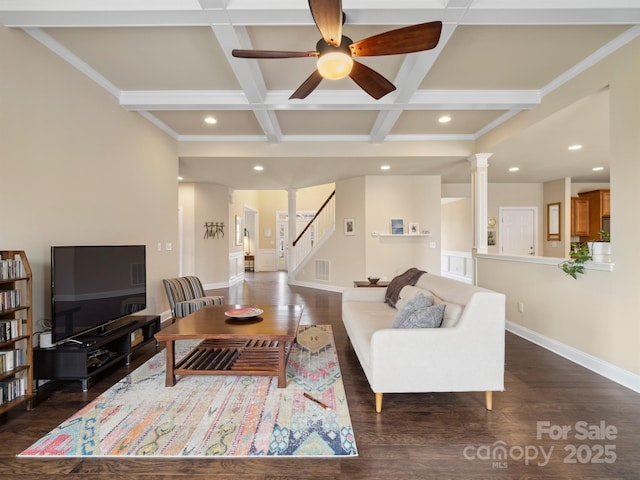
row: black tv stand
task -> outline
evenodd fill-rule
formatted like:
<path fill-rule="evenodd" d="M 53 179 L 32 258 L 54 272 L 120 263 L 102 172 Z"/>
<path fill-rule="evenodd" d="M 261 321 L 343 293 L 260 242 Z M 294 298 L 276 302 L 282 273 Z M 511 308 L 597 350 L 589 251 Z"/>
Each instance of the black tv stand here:
<path fill-rule="evenodd" d="M 94 332 L 90 335 L 80 336 L 70 342 L 48 348 L 34 348 L 34 380 L 81 380 L 83 392 L 88 390 L 90 380 L 112 366 L 123 361 L 129 365 L 131 356 L 137 349 L 150 342 L 155 341 L 154 334 L 160 330 L 160 317 L 156 315 L 130 315 L 118 327 L 105 332 Z"/>
<path fill-rule="evenodd" d="M 102 327 L 96 331 L 99 336 L 106 336 L 110 335 L 117 330 L 129 326 L 136 321 L 135 316 L 131 315 L 130 316 L 124 317 L 120 319 L 110 323 Z"/>

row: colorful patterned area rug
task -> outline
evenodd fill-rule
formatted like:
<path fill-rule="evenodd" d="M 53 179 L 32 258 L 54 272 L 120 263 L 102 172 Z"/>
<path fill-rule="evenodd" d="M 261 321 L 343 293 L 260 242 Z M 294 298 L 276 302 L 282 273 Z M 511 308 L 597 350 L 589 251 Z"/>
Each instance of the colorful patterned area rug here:
<path fill-rule="evenodd" d="M 274 456 L 283 457 L 318 457 L 357 456 L 357 450 L 332 332 L 330 325 L 300 326 L 297 344 L 291 352 L 287 366 L 287 388 L 277 389 L 277 377 L 225 376 L 196 375 L 179 377 L 175 387 L 165 387 L 165 350 L 160 352 L 26 450 L 20 453 L 19 457 L 234 457 Z M 194 342 L 177 342 L 176 357 L 183 356 L 193 347 Z"/>

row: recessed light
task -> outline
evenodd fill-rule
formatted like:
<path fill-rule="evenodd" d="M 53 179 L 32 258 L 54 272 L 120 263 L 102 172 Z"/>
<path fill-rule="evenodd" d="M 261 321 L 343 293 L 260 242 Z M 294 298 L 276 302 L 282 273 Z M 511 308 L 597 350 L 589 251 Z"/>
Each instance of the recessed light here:
<path fill-rule="evenodd" d="M 600 166 L 598 167 L 594 167 L 593 166 L 592 171 L 603 171 L 604 169 L 604 167 Z"/>
<path fill-rule="evenodd" d="M 568 150 L 573 151 L 579 150 L 583 148 L 583 146 L 578 144 L 576 144 L 568 147 Z"/>
<path fill-rule="evenodd" d="M 181 176 L 179 176 L 177 177 L 178 181 L 182 181 L 183 179 L 183 177 Z"/>
<path fill-rule="evenodd" d="M 388 170 L 390 169 L 390 165 L 383 165 L 379 168 L 382 170 Z"/>
<path fill-rule="evenodd" d="M 515 172 L 519 171 L 519 167 L 511 167 L 507 170 L 510 172 Z"/>
<path fill-rule="evenodd" d="M 257 165 L 252 168 L 256 171 L 263 171 L 264 169 L 264 167 L 260 165 Z"/>
<path fill-rule="evenodd" d="M 214 117 L 210 116 L 209 116 L 204 119 L 205 123 L 210 124 L 216 124 L 217 122 L 217 121 Z"/>
<path fill-rule="evenodd" d="M 451 117 L 447 115 L 443 115 L 438 119 L 439 123 L 447 123 L 451 121 Z"/>

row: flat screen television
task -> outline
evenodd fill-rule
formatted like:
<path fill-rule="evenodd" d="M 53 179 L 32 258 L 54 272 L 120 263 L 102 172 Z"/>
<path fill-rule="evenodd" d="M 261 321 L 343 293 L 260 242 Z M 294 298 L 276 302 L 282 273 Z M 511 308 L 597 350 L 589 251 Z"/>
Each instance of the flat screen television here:
<path fill-rule="evenodd" d="M 131 322 L 125 317 L 146 308 L 147 299 L 146 290 L 146 253 L 144 245 L 108 245 L 104 246 L 51 246 L 51 317 L 52 339 L 53 344 L 70 340 L 83 334 L 100 335 Z"/>

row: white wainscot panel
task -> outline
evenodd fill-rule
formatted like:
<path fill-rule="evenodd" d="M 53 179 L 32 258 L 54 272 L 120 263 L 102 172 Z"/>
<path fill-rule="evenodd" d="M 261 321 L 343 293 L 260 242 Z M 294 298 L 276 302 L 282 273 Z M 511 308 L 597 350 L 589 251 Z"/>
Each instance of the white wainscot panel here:
<path fill-rule="evenodd" d="M 277 271 L 277 263 L 276 261 L 277 257 L 275 249 L 259 249 L 256 258 L 255 271 Z"/>
<path fill-rule="evenodd" d="M 450 278 L 462 281 L 466 283 L 473 283 L 473 260 L 470 252 L 443 251 L 441 254 L 441 275 Z"/>

